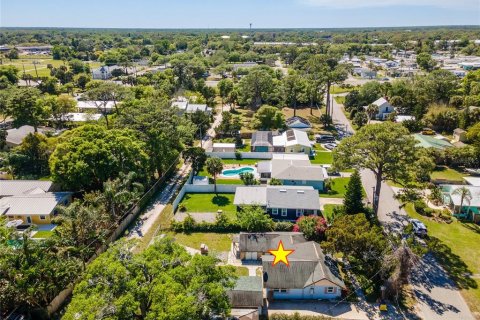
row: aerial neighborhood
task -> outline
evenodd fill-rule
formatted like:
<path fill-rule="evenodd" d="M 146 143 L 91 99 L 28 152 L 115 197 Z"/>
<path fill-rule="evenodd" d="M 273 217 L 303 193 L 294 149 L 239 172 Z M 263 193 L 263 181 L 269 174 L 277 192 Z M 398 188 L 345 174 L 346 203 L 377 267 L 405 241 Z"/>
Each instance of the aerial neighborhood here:
<path fill-rule="evenodd" d="M 230 319 L 253 320 L 388 319 L 480 319 L 480 46 L 479 26 L 384 28 L 298 29 L 255 29 L 251 22 L 248 29 L 184 29 L 0 28 L 0 319 Z"/>

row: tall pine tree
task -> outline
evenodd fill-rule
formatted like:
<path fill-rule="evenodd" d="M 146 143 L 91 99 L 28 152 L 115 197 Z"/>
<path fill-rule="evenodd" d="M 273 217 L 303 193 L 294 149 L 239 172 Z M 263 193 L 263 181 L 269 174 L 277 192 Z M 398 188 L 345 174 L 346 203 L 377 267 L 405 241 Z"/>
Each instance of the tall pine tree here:
<path fill-rule="evenodd" d="M 363 198 L 363 187 L 361 182 L 361 178 L 358 170 L 355 170 L 351 177 L 349 182 L 347 186 L 344 201 L 344 209 L 347 214 L 355 214 L 360 213 L 364 211 Z"/>

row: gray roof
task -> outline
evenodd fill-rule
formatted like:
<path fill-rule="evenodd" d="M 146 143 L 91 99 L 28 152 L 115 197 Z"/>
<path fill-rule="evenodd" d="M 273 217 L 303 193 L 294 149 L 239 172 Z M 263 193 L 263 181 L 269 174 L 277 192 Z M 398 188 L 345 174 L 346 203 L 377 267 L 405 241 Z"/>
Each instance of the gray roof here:
<path fill-rule="evenodd" d="M 271 147 L 273 143 L 273 135 L 272 131 L 257 131 L 252 134 L 251 142 L 251 146 L 253 147 L 266 146 Z"/>
<path fill-rule="evenodd" d="M 282 243 L 286 246 L 290 246 L 296 243 L 301 243 L 306 242 L 303 233 L 297 232 L 277 232 L 255 233 L 245 233 L 241 232 L 238 237 L 239 249 L 242 252 L 266 252 L 271 249 L 277 247 L 280 240 L 282 240 Z"/>
<path fill-rule="evenodd" d="M 317 190 L 310 186 L 306 187 L 297 187 L 275 186 L 268 186 L 266 191 L 267 195 L 267 207 L 270 208 L 302 209 L 311 210 L 320 210 L 320 202 L 319 195 Z"/>
<path fill-rule="evenodd" d="M 320 210 L 320 204 L 318 192 L 312 186 L 267 186 L 265 187 L 237 187 L 234 199 L 234 204 L 239 206 L 244 205 L 254 205 L 265 206 L 269 208 L 304 209 L 309 210 Z"/>
<path fill-rule="evenodd" d="M 29 125 L 25 125 L 18 128 L 9 129 L 7 130 L 7 134 L 6 141 L 11 144 L 17 145 L 21 144 L 23 139 L 29 134 L 35 132 L 34 127 Z M 43 133 L 44 131 L 43 129 L 39 128 L 37 129 L 38 133 Z"/>
<path fill-rule="evenodd" d="M 262 292 L 263 288 L 263 281 L 261 277 L 253 276 L 240 276 L 237 280 L 235 286 L 232 290 L 249 291 L 258 291 Z"/>
<path fill-rule="evenodd" d="M 306 119 L 301 117 L 295 116 L 296 117 L 292 117 L 286 120 L 286 125 L 289 127 L 300 127 L 304 128 L 307 127 L 311 127 L 311 126 L 310 122 Z"/>
<path fill-rule="evenodd" d="M 322 181 L 325 179 L 321 166 L 312 166 L 309 160 L 292 160 L 272 159 L 272 172 L 271 177 L 284 180 L 301 180 L 318 181 Z"/>
<path fill-rule="evenodd" d="M 0 213 L 10 216 L 29 215 L 49 215 L 54 210 L 56 206 L 62 204 L 72 194 L 67 192 L 60 192 L 58 193 L 50 193 L 14 196 L 0 199 Z"/>
<path fill-rule="evenodd" d="M 258 307 L 263 305 L 263 280 L 261 277 L 251 276 L 242 276 L 244 277 L 239 277 L 234 288 L 231 290 L 227 291 L 228 296 L 232 306 L 241 308 L 250 307 Z"/>
<path fill-rule="evenodd" d="M 43 190 L 43 192 L 51 191 L 52 185 L 53 184 L 51 181 L 29 180 L 0 180 L 0 197 L 22 195 L 26 195 L 34 193 L 39 193 L 39 189 Z"/>
<path fill-rule="evenodd" d="M 381 107 L 385 105 L 389 107 L 391 107 L 391 104 L 384 98 L 382 97 L 378 99 L 372 103 L 374 105 L 380 108 Z"/>
<path fill-rule="evenodd" d="M 267 254 L 262 256 L 262 262 L 263 270 L 266 275 L 267 280 L 264 285 L 268 288 L 302 289 L 323 280 L 326 280 L 342 288 L 345 288 L 345 284 L 340 278 L 339 272 L 335 262 L 328 256 L 324 254 L 319 244 L 313 241 L 306 242 L 289 245 L 282 242 L 286 249 L 292 249 L 295 251 L 288 256 L 289 266 L 282 263 L 272 266 L 274 256 Z M 279 239 L 275 245 L 271 248 L 277 248 Z"/>

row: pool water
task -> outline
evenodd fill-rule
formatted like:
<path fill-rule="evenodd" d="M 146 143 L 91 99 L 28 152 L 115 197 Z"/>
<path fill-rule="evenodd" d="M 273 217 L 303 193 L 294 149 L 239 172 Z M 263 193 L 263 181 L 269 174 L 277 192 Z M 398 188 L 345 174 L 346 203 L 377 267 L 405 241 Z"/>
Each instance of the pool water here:
<path fill-rule="evenodd" d="M 241 173 L 245 173 L 248 172 L 252 173 L 254 172 L 254 168 L 248 167 L 241 167 L 237 169 L 227 169 L 222 171 L 222 175 L 225 176 L 230 177 L 240 175 Z"/>

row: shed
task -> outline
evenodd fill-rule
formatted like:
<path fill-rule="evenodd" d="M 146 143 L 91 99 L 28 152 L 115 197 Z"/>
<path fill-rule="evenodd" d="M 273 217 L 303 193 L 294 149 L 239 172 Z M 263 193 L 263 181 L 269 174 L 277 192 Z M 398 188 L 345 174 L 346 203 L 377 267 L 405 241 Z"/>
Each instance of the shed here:
<path fill-rule="evenodd" d="M 261 277 L 253 276 L 240 276 L 237 281 L 234 288 L 227 293 L 233 308 L 258 308 L 263 306 L 263 282 Z"/>

